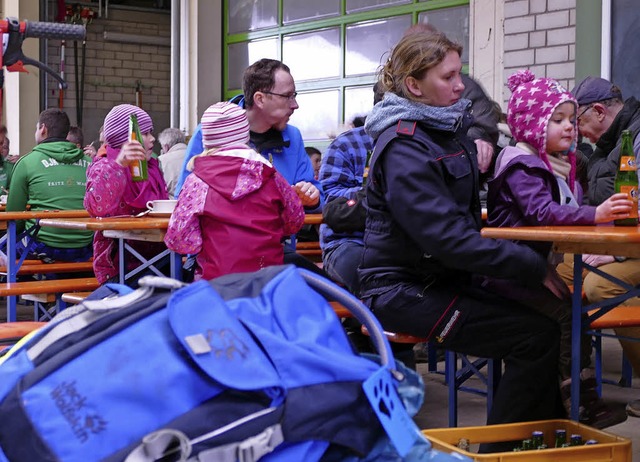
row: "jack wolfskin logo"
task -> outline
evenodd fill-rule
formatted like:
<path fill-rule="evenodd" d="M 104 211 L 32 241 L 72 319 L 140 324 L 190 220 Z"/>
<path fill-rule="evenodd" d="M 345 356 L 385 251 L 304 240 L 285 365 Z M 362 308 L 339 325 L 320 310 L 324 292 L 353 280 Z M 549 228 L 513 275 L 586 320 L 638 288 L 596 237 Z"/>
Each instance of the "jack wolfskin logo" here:
<path fill-rule="evenodd" d="M 87 398 L 81 395 L 76 388 L 76 384 L 73 380 L 72 382 L 62 382 L 52 391 L 50 395 L 56 406 L 69 424 L 75 436 L 82 443 L 87 442 L 90 436 L 100 433 L 106 429 L 107 422 L 101 416 L 91 413 L 86 409 L 87 403 Z"/>
<path fill-rule="evenodd" d="M 211 347 L 216 358 L 223 356 L 225 356 L 229 359 L 234 359 L 234 356 L 239 355 L 243 360 L 248 355 L 249 349 L 245 343 L 232 331 L 228 329 L 223 329 L 219 330 L 207 330 L 207 338 L 208 342 Z"/>

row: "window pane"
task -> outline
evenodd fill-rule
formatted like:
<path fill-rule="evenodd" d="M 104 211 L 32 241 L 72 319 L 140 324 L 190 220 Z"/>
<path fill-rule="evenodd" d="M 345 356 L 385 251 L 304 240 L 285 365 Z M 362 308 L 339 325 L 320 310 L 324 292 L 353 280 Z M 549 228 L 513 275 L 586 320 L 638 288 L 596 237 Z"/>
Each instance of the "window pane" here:
<path fill-rule="evenodd" d="M 410 3 L 412 0 L 346 0 L 346 9 L 347 13 L 350 13 L 375 9 L 390 6 Z"/>
<path fill-rule="evenodd" d="M 398 17 L 351 25 L 347 27 L 346 36 L 346 49 L 345 72 L 347 76 L 375 73 L 379 66 L 386 58 L 389 51 L 400 39 L 405 30 L 411 25 L 411 17 L 407 15 Z"/>
<path fill-rule="evenodd" d="M 277 26 L 277 14 L 278 0 L 234 0 L 227 2 L 228 6 L 228 29 L 229 33 L 233 33 L 244 32 L 268 27 Z"/>
<path fill-rule="evenodd" d="M 306 20 L 314 20 L 327 17 L 338 16 L 340 9 L 340 0 L 317 0 L 311 1 L 289 0 L 283 0 L 283 23 L 286 24 Z"/>
<path fill-rule="evenodd" d="M 290 67 L 292 76 L 297 81 L 316 79 L 339 76 L 341 58 L 338 27 L 330 29 L 320 30 L 302 34 L 285 36 L 283 46 L 283 62 Z"/>
<path fill-rule="evenodd" d="M 364 86 L 345 88 L 345 101 L 344 110 L 345 116 L 344 120 L 345 124 L 352 124 L 354 117 L 363 117 L 369 114 L 373 106 L 374 93 L 373 92 L 373 85 L 368 86 Z"/>
<path fill-rule="evenodd" d="M 467 65 L 469 61 L 469 6 L 463 6 L 434 11 L 424 12 L 419 15 L 419 22 L 426 23 L 430 23 L 442 32 L 446 34 L 448 38 L 460 44 L 464 47 L 462 57 L 462 62 Z"/>
<path fill-rule="evenodd" d="M 278 43 L 277 38 L 246 42 L 228 45 L 228 77 L 227 89 L 236 89 L 242 87 L 242 76 L 246 68 L 251 64 L 263 58 L 267 58 L 278 59 Z"/>
<path fill-rule="evenodd" d="M 300 129 L 304 140 L 325 140 L 336 136 L 339 129 L 339 102 L 340 94 L 339 90 L 330 90 L 328 91 L 323 91 L 304 93 L 299 94 L 297 98 L 299 109 L 295 111 L 290 120 L 290 123 Z"/>

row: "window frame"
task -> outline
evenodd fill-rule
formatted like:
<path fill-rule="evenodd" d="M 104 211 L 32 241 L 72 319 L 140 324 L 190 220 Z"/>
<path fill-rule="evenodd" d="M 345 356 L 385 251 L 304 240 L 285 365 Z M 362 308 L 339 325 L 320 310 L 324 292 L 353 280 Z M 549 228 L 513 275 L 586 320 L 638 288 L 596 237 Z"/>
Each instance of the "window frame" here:
<path fill-rule="evenodd" d="M 228 33 L 229 26 L 228 22 L 229 2 L 234 0 L 223 0 L 223 48 L 222 53 L 223 63 L 222 90 L 223 98 L 227 100 L 241 93 L 242 88 L 229 88 L 229 59 L 228 50 L 230 45 L 263 39 L 276 38 L 277 44 L 277 59 L 282 60 L 284 39 L 286 35 L 309 32 L 320 29 L 339 28 L 339 41 L 341 57 L 338 77 L 325 79 L 301 81 L 296 80 L 296 91 L 303 92 L 317 90 L 338 89 L 340 94 L 339 109 L 339 123 L 344 124 L 345 108 L 345 88 L 372 85 L 376 82 L 376 73 L 362 74 L 355 76 L 345 76 L 346 42 L 346 30 L 348 25 L 406 15 L 411 15 L 411 24 L 417 24 L 420 13 L 462 6 L 469 7 L 471 15 L 470 0 L 413 0 L 409 3 L 401 5 L 383 7 L 354 13 L 346 14 L 346 0 L 340 0 L 340 10 L 338 16 L 314 20 L 296 22 L 288 25 L 283 25 L 283 0 L 277 0 L 277 26 L 238 33 Z M 462 44 L 466 49 L 470 44 Z"/>

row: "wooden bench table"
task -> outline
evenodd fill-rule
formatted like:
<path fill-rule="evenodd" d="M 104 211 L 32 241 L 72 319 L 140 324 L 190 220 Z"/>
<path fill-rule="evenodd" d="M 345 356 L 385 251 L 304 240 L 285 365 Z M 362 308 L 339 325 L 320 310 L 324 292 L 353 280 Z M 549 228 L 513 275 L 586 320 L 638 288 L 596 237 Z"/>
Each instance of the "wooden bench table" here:
<path fill-rule="evenodd" d="M 598 303 L 585 306 L 582 299 L 582 273 L 584 269 L 603 275 L 603 271 L 582 262 L 582 254 L 599 254 L 640 258 L 640 228 L 636 226 L 629 227 L 625 226 L 599 225 L 597 226 L 531 226 L 512 228 L 482 228 L 481 235 L 486 238 L 505 239 L 523 241 L 532 241 L 551 242 L 554 253 L 574 253 L 574 264 L 572 306 L 572 352 L 571 419 L 578 422 L 579 402 L 580 347 L 580 338 L 582 334 L 582 313 L 588 313 L 587 327 L 595 320 L 629 298 L 640 296 L 640 287 L 630 286 L 622 281 L 615 282 L 628 291 L 624 294 Z M 606 275 L 611 281 L 615 280 L 610 275 Z"/>
<path fill-rule="evenodd" d="M 137 217 L 132 216 L 120 217 L 73 218 L 55 217 L 40 220 L 40 225 L 68 229 L 82 229 L 103 232 L 104 237 L 118 239 L 119 265 L 119 282 L 124 284 L 127 279 L 147 268 L 158 271 L 153 265 L 166 255 L 170 255 L 171 266 L 170 271 L 171 278 L 182 280 L 182 265 L 181 256 L 167 249 L 148 260 L 140 258 L 139 254 L 126 243 L 127 240 L 135 240 L 153 242 L 163 242 L 169 222 L 170 217 L 154 217 L 146 215 Z M 132 255 L 142 263 L 127 274 L 125 262 L 127 254 Z"/>

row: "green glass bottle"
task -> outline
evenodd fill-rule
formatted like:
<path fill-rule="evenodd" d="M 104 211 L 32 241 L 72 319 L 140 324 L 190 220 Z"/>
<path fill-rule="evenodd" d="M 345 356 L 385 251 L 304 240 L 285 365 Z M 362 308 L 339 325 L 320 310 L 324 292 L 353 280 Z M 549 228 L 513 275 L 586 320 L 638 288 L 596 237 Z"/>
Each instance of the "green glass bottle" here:
<path fill-rule="evenodd" d="M 555 447 L 558 448 L 563 447 L 567 442 L 566 434 L 566 430 L 564 429 L 558 429 L 556 430 L 555 431 Z"/>
<path fill-rule="evenodd" d="M 368 150 L 366 156 L 365 165 L 363 175 L 363 187 L 366 187 L 367 182 L 368 178 L 370 161 L 373 154 L 373 150 Z"/>
<path fill-rule="evenodd" d="M 614 188 L 616 193 L 626 193 L 634 203 L 629 217 L 625 219 L 615 220 L 614 223 L 617 226 L 638 226 L 638 182 L 636 158 L 633 149 L 633 144 L 630 130 L 625 130 L 622 132 L 619 168 L 615 179 Z"/>
<path fill-rule="evenodd" d="M 531 440 L 532 438 L 532 448 L 535 449 L 539 449 L 540 446 L 544 444 L 544 433 L 541 431 L 534 431 L 533 430 Z"/>
<path fill-rule="evenodd" d="M 148 170 L 147 159 L 142 160 L 137 160 L 130 164 L 129 167 L 134 183 L 148 180 Z M 140 133 L 139 127 L 136 114 L 131 114 L 129 121 L 129 137 L 130 141 L 136 140 L 137 141 L 144 145 L 144 141 Z"/>

